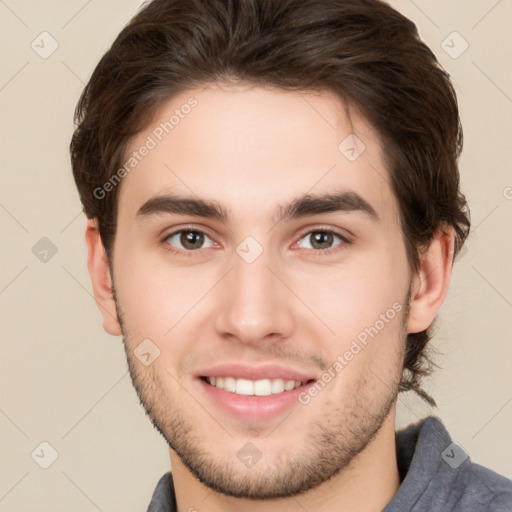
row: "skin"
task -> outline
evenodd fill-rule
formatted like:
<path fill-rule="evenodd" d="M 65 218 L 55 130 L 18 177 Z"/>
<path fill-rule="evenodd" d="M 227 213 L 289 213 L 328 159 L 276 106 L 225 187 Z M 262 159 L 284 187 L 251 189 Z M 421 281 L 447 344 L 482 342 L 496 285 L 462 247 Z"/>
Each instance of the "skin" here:
<path fill-rule="evenodd" d="M 422 257 L 419 273 L 411 274 L 399 225 L 398 205 L 391 190 L 378 133 L 355 111 L 329 92 L 298 93 L 257 86 L 217 84 L 181 92 L 160 108 L 151 124 L 132 141 L 129 152 L 140 148 L 155 127 L 193 96 L 199 103 L 123 180 L 119 192 L 118 224 L 111 271 L 95 221 L 90 219 L 86 231 L 89 271 L 106 333 L 123 336 L 132 380 L 150 419 L 168 443 L 179 510 L 238 511 L 381 511 L 400 486 L 395 450 L 395 420 L 398 386 L 401 376 L 406 333 L 419 332 L 431 325 L 446 296 L 452 267 L 454 229 L 438 233 Z M 242 421 L 227 414 L 205 395 L 195 376 L 198 371 L 222 362 L 277 363 L 320 376 L 367 326 L 373 325 L 396 302 L 402 309 L 306 406 L 298 403 L 289 414 L 262 421 Z M 331 193 L 336 187 L 355 191 L 371 204 L 381 219 L 377 223 L 361 212 L 331 212 L 278 223 L 273 219 L 281 206 L 304 194 Z M 136 220 L 137 209 L 151 196 L 172 192 L 216 201 L 231 213 L 227 222 L 197 216 L 166 214 Z M 165 236 L 185 228 L 206 232 L 204 248 L 188 250 L 176 238 L 164 240 Z M 351 163 L 337 147 L 352 132 L 363 141 L 367 149 Z M 332 228 L 352 240 L 348 244 L 334 236 L 328 255 L 312 242 L 312 233 Z M 250 265 L 235 250 L 249 234 L 263 247 L 263 253 Z M 147 367 L 132 352 L 147 337 L 160 349 L 160 355 Z M 263 456 L 250 470 L 240 462 L 236 453 L 251 441 Z M 405 304 L 410 291 L 409 314 Z"/>

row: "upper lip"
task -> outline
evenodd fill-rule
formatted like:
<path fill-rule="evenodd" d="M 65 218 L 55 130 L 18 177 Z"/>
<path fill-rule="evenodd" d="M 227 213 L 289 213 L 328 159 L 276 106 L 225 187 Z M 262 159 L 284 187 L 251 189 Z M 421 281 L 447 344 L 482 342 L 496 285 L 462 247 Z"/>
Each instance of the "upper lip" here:
<path fill-rule="evenodd" d="M 292 380 L 304 382 L 312 379 L 316 380 L 316 376 L 292 368 L 274 364 L 267 364 L 256 366 L 246 365 L 238 363 L 224 363 L 210 368 L 200 372 L 197 377 L 227 377 L 240 378 L 250 380 L 277 379 Z"/>

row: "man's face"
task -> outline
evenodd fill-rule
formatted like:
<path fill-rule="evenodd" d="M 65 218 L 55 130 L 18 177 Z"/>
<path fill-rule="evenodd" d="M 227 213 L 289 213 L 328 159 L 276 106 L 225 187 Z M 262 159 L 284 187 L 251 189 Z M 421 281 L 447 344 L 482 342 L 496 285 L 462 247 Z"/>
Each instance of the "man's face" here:
<path fill-rule="evenodd" d="M 129 154 L 145 145 L 153 146 L 121 182 L 113 273 L 117 304 L 132 381 L 151 420 L 183 462 L 205 485 L 232 496 L 262 498 L 292 495 L 315 486 L 345 468 L 370 441 L 386 419 L 394 425 L 394 405 L 402 370 L 407 300 L 411 278 L 399 225 L 398 207 L 392 192 L 378 135 L 353 109 L 349 118 L 343 103 L 332 94 L 301 94 L 254 87 L 210 87 L 203 89 L 190 89 L 170 99 L 150 125 L 131 142 Z M 142 206 L 150 199 L 167 194 L 212 202 L 226 211 L 227 219 L 210 217 L 205 210 L 182 214 Z M 279 221 L 287 205 L 307 194 L 318 197 L 351 191 L 369 204 L 375 215 L 361 209 L 357 201 L 339 202 L 342 210 L 297 208 Z M 177 108 L 182 114 L 168 134 L 161 130 Z M 192 108 L 182 108 L 192 96 L 198 103 Z M 355 146 L 350 135 L 355 134 L 366 146 Z"/>

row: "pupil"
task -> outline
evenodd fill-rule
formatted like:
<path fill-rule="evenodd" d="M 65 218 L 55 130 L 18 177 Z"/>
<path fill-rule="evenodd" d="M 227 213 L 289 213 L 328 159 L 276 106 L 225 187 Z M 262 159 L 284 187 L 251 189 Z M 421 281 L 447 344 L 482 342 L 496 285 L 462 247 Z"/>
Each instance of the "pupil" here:
<path fill-rule="evenodd" d="M 320 232 L 318 232 L 313 235 L 314 242 L 312 247 L 319 246 L 321 247 L 316 247 L 322 249 L 327 248 L 332 244 L 332 240 L 333 236 L 332 233 Z"/>
<path fill-rule="evenodd" d="M 203 240 L 204 236 L 198 232 L 189 231 L 182 233 L 180 241 L 185 248 L 194 249 L 198 248 L 197 245 L 202 245 Z"/>

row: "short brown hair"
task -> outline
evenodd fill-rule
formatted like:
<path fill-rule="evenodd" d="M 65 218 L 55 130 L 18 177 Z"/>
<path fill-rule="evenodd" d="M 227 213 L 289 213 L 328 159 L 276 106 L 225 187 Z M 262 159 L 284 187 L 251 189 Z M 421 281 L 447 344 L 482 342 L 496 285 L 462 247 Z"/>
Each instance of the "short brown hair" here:
<path fill-rule="evenodd" d="M 97 218 L 102 240 L 110 262 L 116 229 L 118 186 L 100 199 L 94 192 L 110 179 L 122 164 L 129 143 L 134 135 L 146 127 L 158 108 L 173 95 L 186 89 L 218 81 L 235 80 L 296 91 L 332 91 L 349 104 L 357 107 L 380 134 L 391 179 L 391 187 L 399 203 L 401 226 L 411 272 L 418 271 L 420 253 L 444 225 L 453 226 L 456 234 L 454 258 L 470 232 L 469 212 L 465 198 L 459 190 L 458 158 L 462 149 L 462 133 L 456 96 L 448 75 L 429 48 L 421 41 L 414 23 L 381 0 L 177 0 L 153 0 L 142 9 L 122 31 L 97 66 L 78 103 L 75 114 L 76 129 L 70 145 L 73 173 L 87 218 Z M 408 335 L 401 391 L 412 390 L 432 405 L 436 402 L 420 387 L 420 379 L 431 372 L 432 364 L 427 353 L 427 344 L 432 335 L 430 326 L 428 330 Z"/>

